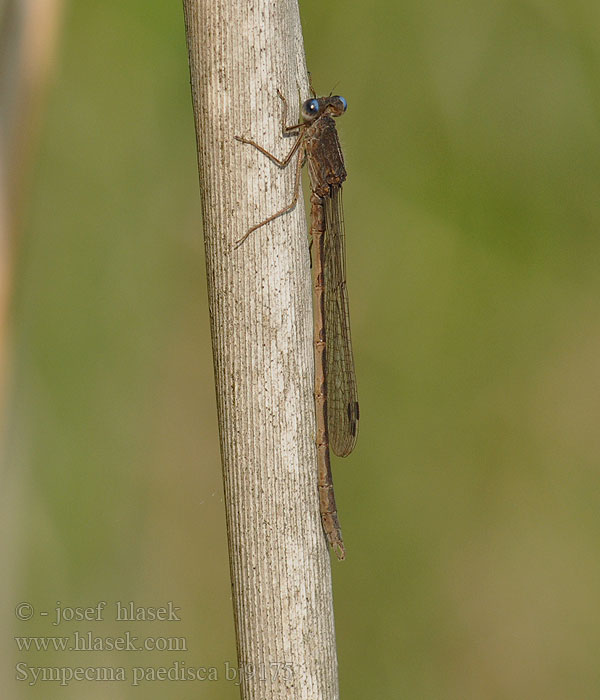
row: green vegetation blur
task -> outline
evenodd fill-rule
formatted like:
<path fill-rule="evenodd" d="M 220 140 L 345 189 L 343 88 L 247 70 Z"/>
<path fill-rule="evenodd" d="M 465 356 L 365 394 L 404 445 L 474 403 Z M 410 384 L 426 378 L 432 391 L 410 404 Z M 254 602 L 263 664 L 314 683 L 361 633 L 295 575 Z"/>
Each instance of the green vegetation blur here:
<path fill-rule="evenodd" d="M 600 696 L 600 566 L 598 554 L 600 485 L 600 6 L 588 0 L 371 2 L 306 0 L 301 7 L 308 65 L 317 91 L 345 95 L 349 111 L 338 121 L 349 175 L 345 191 L 349 290 L 361 409 L 360 437 L 355 454 L 334 463 L 336 491 L 348 556 L 344 563 L 333 562 L 341 692 L 343 700 L 399 698 L 426 700 L 567 700 Z M 15 368 L 8 408 L 8 486 L 14 495 L 9 527 L 15 548 L 9 606 L 24 599 L 45 610 L 119 600 L 149 606 L 172 601 L 181 608 L 181 622 L 146 623 L 143 634 L 186 637 L 188 653 L 143 653 L 123 661 L 123 653 L 12 652 L 13 661 L 41 665 L 170 665 L 174 659 L 219 670 L 219 681 L 92 684 L 74 681 L 68 686 L 11 680 L 11 698 L 238 698 L 239 690 L 223 670 L 236 664 L 206 293 L 193 122 L 182 11 L 179 3 L 107 1 L 103 3 L 71 2 L 26 209 L 14 304 Z M 57 626 L 57 636 L 78 629 L 104 636 L 122 634 L 123 624 L 107 622 Z M 48 634 L 49 622 L 13 622 L 11 635 Z"/>

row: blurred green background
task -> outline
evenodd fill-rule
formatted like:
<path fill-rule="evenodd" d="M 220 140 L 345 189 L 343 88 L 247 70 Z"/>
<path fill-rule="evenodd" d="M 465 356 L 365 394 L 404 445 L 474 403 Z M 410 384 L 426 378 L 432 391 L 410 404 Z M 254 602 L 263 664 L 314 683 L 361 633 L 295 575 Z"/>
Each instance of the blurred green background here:
<path fill-rule="evenodd" d="M 333 562 L 341 694 L 345 700 L 372 698 L 559 700 L 600 697 L 599 469 L 600 465 L 600 5 L 586 0 L 365 2 L 304 0 L 301 7 L 308 63 L 317 91 L 337 90 L 350 105 L 339 125 L 349 173 L 345 194 L 352 324 L 361 403 L 361 434 L 355 454 L 333 465 L 348 557 L 342 565 Z M 29 599 L 40 609 L 118 600 L 153 606 L 171 600 L 181 607 L 181 623 L 147 624 L 142 633 L 187 637 L 189 653 L 135 657 L 145 667 L 182 658 L 190 666 L 236 665 L 203 256 L 194 133 L 182 12 L 180 3 L 103 1 L 68 3 L 59 58 L 25 210 L 13 308 L 15 369 L 8 404 L 4 491 L 12 496 L 2 526 L 12 543 L 7 606 Z M 175 683 L 37 685 L 14 681 L 16 661 L 42 665 L 135 665 L 117 652 L 94 655 L 17 653 L 9 642 L 9 698 L 238 698 L 233 682 Z M 51 634 L 48 622 L 18 623 L 10 616 L 10 635 Z M 102 636 L 122 633 L 123 625 L 88 625 Z"/>

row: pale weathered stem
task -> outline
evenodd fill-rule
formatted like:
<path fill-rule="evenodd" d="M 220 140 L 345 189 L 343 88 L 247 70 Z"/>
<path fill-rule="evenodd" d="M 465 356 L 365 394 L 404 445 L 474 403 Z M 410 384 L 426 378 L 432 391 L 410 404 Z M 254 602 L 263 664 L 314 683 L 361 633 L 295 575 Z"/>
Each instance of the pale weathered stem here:
<path fill-rule="evenodd" d="M 227 0 L 184 0 L 203 210 L 208 285 L 235 619 L 243 699 L 338 699 L 338 687 L 329 554 L 320 521 L 317 488 L 313 380 L 311 281 L 304 209 L 301 199 L 295 209 L 253 232 L 236 250 L 235 245 L 249 228 L 289 203 L 296 167 L 282 169 L 233 137 L 248 136 L 283 158 L 293 141 L 282 135 L 280 89 L 289 102 L 291 112 L 308 91 L 297 0 L 256 0 L 250 3 Z"/>

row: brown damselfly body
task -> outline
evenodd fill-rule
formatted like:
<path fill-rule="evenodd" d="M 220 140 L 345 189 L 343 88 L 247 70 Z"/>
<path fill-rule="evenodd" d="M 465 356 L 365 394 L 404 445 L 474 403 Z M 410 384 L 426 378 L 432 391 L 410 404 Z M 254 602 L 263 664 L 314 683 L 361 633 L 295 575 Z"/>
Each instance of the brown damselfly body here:
<path fill-rule="evenodd" d="M 343 96 L 315 97 L 303 102 L 301 113 L 303 122 L 292 126 L 286 126 L 287 104 L 282 94 L 277 92 L 283 103 L 283 134 L 297 132 L 298 136 L 289 154 L 282 161 L 252 140 L 236 136 L 237 140 L 253 146 L 282 168 L 288 167 L 294 155 L 298 153 L 294 194 L 291 203 L 248 230 L 234 246 L 239 247 L 252 232 L 294 208 L 299 198 L 302 166 L 307 161 L 311 186 L 310 231 L 313 249 L 315 380 L 315 400 L 317 424 L 318 486 L 321 517 L 326 536 L 339 559 L 344 559 L 345 551 L 336 506 L 330 461 L 329 448 L 338 456 L 347 456 L 355 446 L 358 428 L 359 409 L 350 333 L 345 261 L 345 235 L 342 202 L 342 186 L 347 176 L 334 119 L 346 111 L 347 104 Z"/>

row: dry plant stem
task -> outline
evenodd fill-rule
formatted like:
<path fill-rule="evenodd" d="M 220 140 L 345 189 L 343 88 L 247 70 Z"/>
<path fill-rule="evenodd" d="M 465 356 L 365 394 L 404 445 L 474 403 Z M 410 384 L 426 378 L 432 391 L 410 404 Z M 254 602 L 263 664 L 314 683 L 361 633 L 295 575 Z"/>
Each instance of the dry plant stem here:
<path fill-rule="evenodd" d="M 329 554 L 321 526 L 317 493 L 313 378 L 311 282 L 303 202 L 252 235 L 237 250 L 234 246 L 254 223 L 289 205 L 296 175 L 294 167 L 283 170 L 235 140 L 233 135 L 249 133 L 283 159 L 293 143 L 283 136 L 276 117 L 282 105 L 276 92 L 279 88 L 293 106 L 308 94 L 298 7 L 296 0 L 258 0 L 252 3 L 184 0 L 185 14 L 198 149 L 210 311 L 236 631 L 243 698 L 333 700 L 339 697 Z"/>

